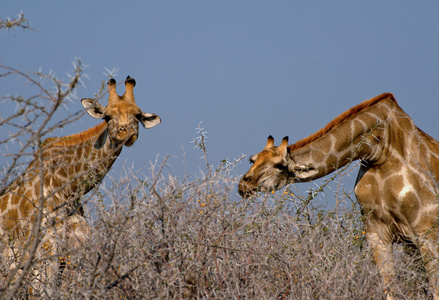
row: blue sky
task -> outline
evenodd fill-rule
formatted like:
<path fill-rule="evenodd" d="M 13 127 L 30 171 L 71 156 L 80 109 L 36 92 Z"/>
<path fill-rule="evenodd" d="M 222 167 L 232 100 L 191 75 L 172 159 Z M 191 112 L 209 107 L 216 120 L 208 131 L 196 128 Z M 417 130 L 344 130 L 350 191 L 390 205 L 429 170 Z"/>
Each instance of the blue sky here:
<path fill-rule="evenodd" d="M 205 169 L 200 150 L 194 150 L 195 129 L 201 121 L 207 133 L 207 146 L 210 162 L 216 166 L 223 159 L 232 159 L 244 154 L 250 155 L 262 151 L 268 135 L 274 135 L 277 145 L 286 134 L 292 143 L 315 132 L 342 112 L 363 101 L 385 92 L 393 92 L 401 107 L 413 118 L 418 127 L 439 140 L 439 32 L 439 1 L 148 1 L 6 1 L 0 3 L 0 18 L 13 17 L 23 12 L 37 32 L 18 30 L 0 32 L 0 64 L 31 72 L 39 70 L 56 73 L 59 78 L 67 80 L 75 58 L 80 58 L 86 68 L 88 78 L 77 92 L 78 98 L 67 106 L 70 112 L 81 111 L 80 99 L 93 96 L 105 78 L 106 69 L 118 69 L 116 80 L 120 83 L 128 74 L 137 80 L 135 91 L 137 103 L 144 111 L 158 114 L 164 120 L 158 127 L 142 131 L 136 145 L 124 150 L 110 175 L 117 176 L 123 163 L 147 170 L 150 160 L 170 154 L 167 171 L 177 176 L 184 176 L 183 146 L 187 156 L 189 174 L 197 174 L 199 168 Z M 58 136 L 79 132 L 100 122 L 87 116 L 54 134 Z M 0 80 L 1 95 L 27 93 L 28 86 L 19 81 Z M 246 173 L 249 165 L 245 160 L 234 171 L 236 175 Z M 348 191 L 353 189 L 353 178 L 345 187 Z M 0 138 L 9 134 L 0 128 Z M 7 163 L 7 159 L 0 156 L 0 163 Z"/>

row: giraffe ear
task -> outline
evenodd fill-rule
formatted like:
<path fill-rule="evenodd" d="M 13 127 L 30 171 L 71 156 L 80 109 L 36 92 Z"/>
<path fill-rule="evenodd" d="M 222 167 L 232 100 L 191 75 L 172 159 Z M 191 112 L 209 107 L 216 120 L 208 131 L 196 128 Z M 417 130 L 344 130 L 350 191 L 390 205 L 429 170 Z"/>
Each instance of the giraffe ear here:
<path fill-rule="evenodd" d="M 137 116 L 138 121 L 141 123 L 144 128 L 148 129 L 153 127 L 161 123 L 161 119 L 157 115 L 148 113 L 143 113 L 143 112 L 138 115 Z"/>
<path fill-rule="evenodd" d="M 81 100 L 81 102 L 83 106 L 86 110 L 88 114 L 94 118 L 99 119 L 105 117 L 104 110 L 105 112 L 105 107 L 103 106 L 97 101 L 93 99 L 87 98 L 85 98 Z"/>
<path fill-rule="evenodd" d="M 99 136 L 94 145 L 95 148 L 99 150 L 100 149 L 103 147 L 107 139 L 108 135 L 108 129 L 105 129 L 103 133 Z"/>
<path fill-rule="evenodd" d="M 287 154 L 288 139 L 288 136 L 285 136 L 282 140 L 281 144 L 278 148 L 285 157 Z"/>

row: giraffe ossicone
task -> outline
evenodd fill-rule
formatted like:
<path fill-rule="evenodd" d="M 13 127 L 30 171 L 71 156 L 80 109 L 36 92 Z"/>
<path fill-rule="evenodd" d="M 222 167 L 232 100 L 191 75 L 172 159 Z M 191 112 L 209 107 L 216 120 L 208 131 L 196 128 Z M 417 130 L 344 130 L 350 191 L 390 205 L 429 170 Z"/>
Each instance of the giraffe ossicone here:
<path fill-rule="evenodd" d="M 116 82 L 113 78 L 108 81 L 109 96 L 107 107 L 103 106 L 95 99 L 86 98 L 81 100 L 84 107 L 90 116 L 104 120 L 101 124 L 77 134 L 64 137 L 46 139 L 23 174 L 6 188 L 5 193 L 0 196 L 0 233 L 4 241 L 8 241 L 9 245 L 4 247 L 3 257 L 17 256 L 15 258 L 26 256 L 30 244 L 37 238 L 40 244 L 37 256 L 46 257 L 54 256 L 54 262 L 58 254 L 67 249 L 77 248 L 83 245 L 89 233 L 89 228 L 84 216 L 84 212 L 80 199 L 100 182 L 110 169 L 122 150 L 123 146 L 132 146 L 139 136 L 139 121 L 144 128 L 151 128 L 159 124 L 161 120 L 157 115 L 143 112 L 136 104 L 133 92 L 135 80 L 128 75 L 125 82 L 125 93 L 120 97 L 116 92 Z M 38 214 L 42 216 L 41 228 L 39 236 L 33 236 Z M 57 272 L 53 269 L 51 275 Z"/>
<path fill-rule="evenodd" d="M 264 149 L 249 159 L 253 164 L 245 175 L 240 179 L 238 190 L 242 197 L 248 197 L 257 192 L 265 192 L 279 189 L 289 183 L 309 181 L 322 177 L 355 160 L 362 160 L 354 192 L 365 216 L 366 238 L 373 251 L 374 259 L 386 285 L 387 290 L 392 290 L 391 284 L 394 277 L 392 254 L 392 245 L 395 240 L 410 240 L 420 250 L 426 269 L 434 299 L 439 299 L 439 228 L 438 224 L 439 212 L 439 142 L 419 129 L 408 115 L 400 108 L 392 94 L 386 93 L 362 103 L 350 109 L 336 118 L 325 127 L 309 137 L 287 146 L 288 140 L 284 139 L 279 147 L 274 146 L 274 139 L 270 136 Z M 391 300 L 391 292 L 386 296 Z"/>

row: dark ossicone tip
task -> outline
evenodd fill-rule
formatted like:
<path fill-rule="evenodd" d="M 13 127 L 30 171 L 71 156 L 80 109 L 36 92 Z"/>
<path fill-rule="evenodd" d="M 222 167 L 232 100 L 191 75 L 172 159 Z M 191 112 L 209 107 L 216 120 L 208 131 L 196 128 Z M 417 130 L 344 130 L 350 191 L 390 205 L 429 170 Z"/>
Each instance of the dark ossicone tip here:
<path fill-rule="evenodd" d="M 107 83 L 107 85 L 112 86 L 112 85 L 116 85 L 116 82 L 114 78 L 113 78 L 109 79 L 109 81 Z"/>
<path fill-rule="evenodd" d="M 134 86 L 136 85 L 136 81 L 128 75 L 125 81 L 126 86 L 128 84 L 130 84 Z"/>

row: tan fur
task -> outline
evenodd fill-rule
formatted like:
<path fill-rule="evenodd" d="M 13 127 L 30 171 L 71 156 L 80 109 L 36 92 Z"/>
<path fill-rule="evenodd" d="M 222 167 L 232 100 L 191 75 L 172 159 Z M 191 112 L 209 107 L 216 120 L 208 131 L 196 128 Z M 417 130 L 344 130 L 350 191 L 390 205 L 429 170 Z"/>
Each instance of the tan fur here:
<path fill-rule="evenodd" d="M 392 94 L 383 94 L 356 106 L 337 117 L 324 128 L 307 138 L 287 147 L 287 151 L 281 150 L 285 147 L 284 142 L 277 148 L 270 136 L 264 150 L 251 158 L 253 165 L 240 181 L 238 190 L 244 198 L 256 191 L 264 192 L 279 189 L 291 182 L 309 181 L 322 177 L 355 160 L 362 160 L 355 188 L 355 194 L 365 216 L 366 238 L 373 251 L 374 259 L 383 278 L 387 289 L 391 291 L 394 278 L 392 251 L 392 243 L 396 241 L 407 240 L 412 242 L 421 252 L 429 278 L 429 282 L 435 299 L 439 299 L 439 246 L 438 242 L 439 198 L 439 142 L 417 128 L 411 119 L 398 105 Z"/>
<path fill-rule="evenodd" d="M 107 122 L 102 122 L 101 124 L 79 133 L 64 137 L 50 138 L 46 139 L 43 143 L 43 146 L 47 145 L 54 146 L 71 146 L 79 144 L 101 134 L 103 130 L 105 130 L 107 126 Z"/>
<path fill-rule="evenodd" d="M 292 151 L 300 148 L 305 146 L 319 138 L 327 133 L 342 122 L 351 117 L 357 114 L 363 110 L 385 99 L 389 99 L 397 103 L 396 99 L 394 98 L 393 94 L 389 93 L 384 93 L 371 99 L 367 100 L 356 106 L 355 106 L 341 114 L 329 123 L 323 128 L 308 137 L 297 142 L 289 146 L 289 150 Z"/>

